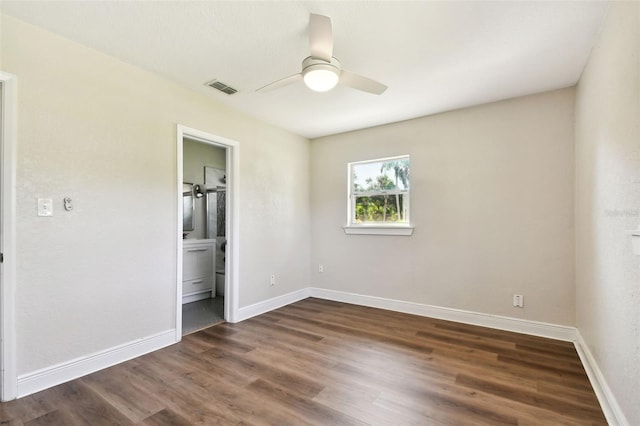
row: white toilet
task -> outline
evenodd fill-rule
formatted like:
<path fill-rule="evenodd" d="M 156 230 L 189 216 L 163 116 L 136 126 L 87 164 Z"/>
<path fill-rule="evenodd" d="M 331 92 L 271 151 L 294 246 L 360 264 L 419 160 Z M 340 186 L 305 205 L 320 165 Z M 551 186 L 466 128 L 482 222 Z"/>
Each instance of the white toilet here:
<path fill-rule="evenodd" d="M 216 237 L 216 275 L 215 279 L 216 293 L 217 295 L 224 296 L 225 292 L 225 262 L 226 240 L 224 237 Z"/>
<path fill-rule="evenodd" d="M 224 296 L 225 290 L 225 271 L 223 270 L 219 270 L 221 271 L 216 271 L 216 276 L 215 280 L 216 284 L 216 294 L 222 296 Z"/>

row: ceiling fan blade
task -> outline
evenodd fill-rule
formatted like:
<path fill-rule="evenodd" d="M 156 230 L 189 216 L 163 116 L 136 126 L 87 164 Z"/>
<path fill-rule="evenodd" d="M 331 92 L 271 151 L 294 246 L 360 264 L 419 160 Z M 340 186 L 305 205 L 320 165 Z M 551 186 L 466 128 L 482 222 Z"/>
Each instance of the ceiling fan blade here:
<path fill-rule="evenodd" d="M 311 58 L 312 57 L 330 62 L 333 54 L 333 39 L 331 19 L 327 16 L 315 14 L 311 14 L 309 24 L 309 41 Z"/>
<path fill-rule="evenodd" d="M 256 90 L 256 92 L 265 93 L 294 83 L 298 81 L 302 80 L 302 76 L 301 72 L 296 74 L 292 75 L 276 81 L 266 85 Z"/>
<path fill-rule="evenodd" d="M 387 89 L 387 86 L 374 80 L 368 78 L 345 70 L 342 70 L 339 82 L 344 85 L 348 86 L 355 89 L 373 94 L 380 95 Z"/>

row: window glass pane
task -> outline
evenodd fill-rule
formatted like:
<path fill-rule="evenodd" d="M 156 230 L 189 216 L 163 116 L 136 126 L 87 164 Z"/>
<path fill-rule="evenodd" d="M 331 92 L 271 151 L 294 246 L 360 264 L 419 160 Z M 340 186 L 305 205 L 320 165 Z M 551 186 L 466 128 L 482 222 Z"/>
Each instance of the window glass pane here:
<path fill-rule="evenodd" d="M 409 156 L 404 156 L 377 160 L 350 163 L 349 168 L 351 179 L 349 217 L 349 224 L 372 224 L 409 223 L 409 201 L 410 161 Z"/>
<path fill-rule="evenodd" d="M 409 190 L 409 157 L 393 159 L 386 161 L 358 163 L 352 165 L 353 181 L 353 190 L 355 193 L 368 191 L 391 190 L 396 189 L 405 190 Z"/>
<path fill-rule="evenodd" d="M 390 223 L 407 222 L 408 204 L 405 197 L 408 194 L 395 194 L 391 195 L 355 196 L 355 214 L 354 223 L 360 223 L 375 222 Z"/>

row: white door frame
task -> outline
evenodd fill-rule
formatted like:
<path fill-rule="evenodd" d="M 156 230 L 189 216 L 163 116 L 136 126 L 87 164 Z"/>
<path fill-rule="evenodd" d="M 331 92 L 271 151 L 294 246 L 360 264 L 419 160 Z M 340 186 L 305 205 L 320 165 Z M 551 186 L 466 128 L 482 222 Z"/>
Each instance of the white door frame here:
<path fill-rule="evenodd" d="M 0 401 L 14 400 L 17 396 L 15 305 L 16 240 L 15 231 L 16 208 L 15 191 L 16 179 L 17 109 L 17 80 L 14 75 L 0 71 L 0 83 L 2 87 L 2 95 L 0 100 L 2 106 L 0 147 L 2 151 L 0 156 L 2 171 L 0 193 L 2 207 L 0 229 L 0 250 L 4 256 L 4 261 L 0 267 Z"/>
<path fill-rule="evenodd" d="M 176 292 L 176 341 L 180 341 L 182 337 L 182 267 L 183 245 L 182 234 L 183 219 L 182 196 L 183 172 L 183 138 L 187 138 L 211 145 L 226 148 L 227 191 L 226 196 L 226 238 L 228 242 L 225 257 L 225 320 L 229 322 L 237 322 L 239 299 L 238 295 L 239 283 L 239 142 L 197 130 L 178 124 L 176 142 L 177 164 L 176 200 L 177 208 L 176 257 L 177 261 Z"/>

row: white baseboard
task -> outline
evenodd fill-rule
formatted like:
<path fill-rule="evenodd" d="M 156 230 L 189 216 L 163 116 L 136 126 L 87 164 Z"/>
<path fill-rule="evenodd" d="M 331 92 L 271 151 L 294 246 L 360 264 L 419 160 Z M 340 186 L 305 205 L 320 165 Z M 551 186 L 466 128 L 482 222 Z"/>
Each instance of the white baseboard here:
<path fill-rule="evenodd" d="M 123 362 L 176 343 L 176 331 L 172 329 L 163 332 L 127 343 L 96 353 L 19 376 L 17 380 L 17 396 L 22 397 L 58 385 L 94 372 Z"/>
<path fill-rule="evenodd" d="M 238 309 L 236 323 L 264 313 L 304 299 L 310 296 L 309 288 L 305 288 L 279 296 Z"/>
<path fill-rule="evenodd" d="M 615 397 L 609 387 L 596 361 L 579 331 L 577 331 L 577 338 L 575 344 L 576 349 L 589 379 L 599 401 L 604 414 L 609 425 L 620 426 L 626 426 L 630 425 L 620 407 Z"/>
<path fill-rule="evenodd" d="M 330 300 L 389 310 L 457 322 L 532 335 L 566 341 L 576 341 L 576 329 L 572 327 L 488 314 L 397 300 L 317 288 L 310 288 L 310 296 Z"/>

